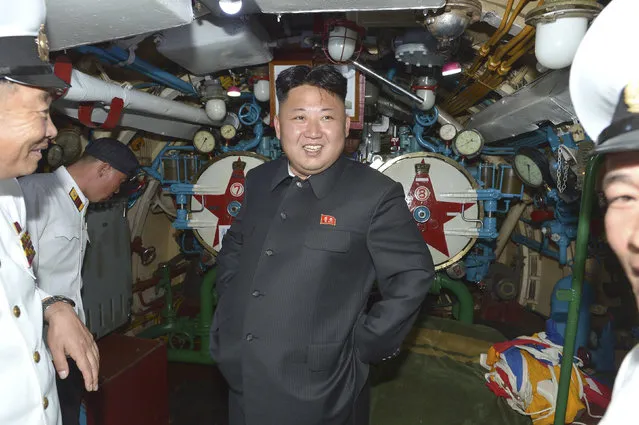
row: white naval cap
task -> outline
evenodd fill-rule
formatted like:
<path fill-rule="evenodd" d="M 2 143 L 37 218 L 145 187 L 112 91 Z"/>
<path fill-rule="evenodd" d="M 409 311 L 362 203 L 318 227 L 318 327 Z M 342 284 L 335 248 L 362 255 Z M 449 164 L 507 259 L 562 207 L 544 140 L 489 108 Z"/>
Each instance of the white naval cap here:
<path fill-rule="evenodd" d="M 46 17 L 46 5 L 45 0 L 1 0 L 0 5 L 0 78 L 26 85 L 49 89 L 62 89 L 69 86 L 54 74 L 52 66 L 48 62 L 49 49 L 44 28 Z"/>
<path fill-rule="evenodd" d="M 579 46 L 572 64 L 570 75 L 570 94 L 575 111 L 586 132 L 597 144 L 596 150 L 603 153 L 616 151 L 639 150 L 639 115 L 636 110 L 639 105 L 632 105 L 634 97 L 639 96 L 638 86 L 639 78 L 639 50 L 636 46 L 639 41 L 639 0 L 612 0 L 595 19 Z"/>

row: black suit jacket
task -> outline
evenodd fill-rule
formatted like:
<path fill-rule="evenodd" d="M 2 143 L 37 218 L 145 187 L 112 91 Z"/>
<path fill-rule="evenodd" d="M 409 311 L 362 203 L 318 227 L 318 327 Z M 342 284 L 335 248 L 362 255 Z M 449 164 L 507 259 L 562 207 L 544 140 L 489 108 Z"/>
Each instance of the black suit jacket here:
<path fill-rule="evenodd" d="M 342 157 L 327 170 L 304 181 L 290 177 L 285 157 L 250 170 L 247 176 L 244 202 L 240 213 L 225 236 L 218 258 L 217 290 L 220 296 L 211 331 L 211 352 L 234 394 L 241 397 L 246 425 L 319 425 L 344 424 L 351 413 L 354 401 L 367 379 L 368 365 L 394 353 L 410 330 L 434 276 L 434 269 L 430 253 L 409 212 L 401 184 L 366 166 Z M 383 297 L 365 314 L 368 296 L 376 279 Z"/>

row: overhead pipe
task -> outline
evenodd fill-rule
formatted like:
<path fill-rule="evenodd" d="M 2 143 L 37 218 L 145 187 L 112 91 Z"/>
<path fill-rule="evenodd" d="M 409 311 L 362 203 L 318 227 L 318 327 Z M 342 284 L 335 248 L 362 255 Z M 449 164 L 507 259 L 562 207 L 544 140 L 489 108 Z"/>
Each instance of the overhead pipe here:
<path fill-rule="evenodd" d="M 389 94 L 393 95 L 399 92 L 412 100 L 420 105 L 424 103 L 424 99 L 398 85 L 378 74 L 369 68 L 351 59 L 350 63 L 355 67 L 367 75 L 371 76 L 388 86 L 396 91 Z M 441 124 L 453 124 L 458 131 L 463 130 L 463 126 L 449 114 L 441 109 L 438 108 L 438 122 Z M 403 113 L 403 112 L 397 105 L 390 101 L 386 100 L 381 102 L 386 106 Z M 389 76 L 394 76 L 394 73 L 389 72 Z M 383 98 L 379 97 L 378 104 Z"/>
<path fill-rule="evenodd" d="M 376 104 L 378 109 L 379 113 L 401 121 L 408 122 L 412 121 L 413 118 L 412 113 L 408 108 L 384 97 L 379 97 Z"/>
<path fill-rule="evenodd" d="M 114 65 L 122 64 L 122 66 L 132 69 L 151 78 L 155 81 L 161 84 L 172 88 L 178 90 L 183 93 L 193 96 L 198 96 L 197 92 L 192 85 L 171 74 L 156 67 L 138 58 L 131 61 L 129 59 L 132 54 L 116 46 L 105 49 L 93 46 L 80 46 L 75 49 L 80 53 L 90 55 L 95 55 L 104 62 Z"/>
<path fill-rule="evenodd" d="M 174 120 L 203 125 L 220 127 L 224 121 L 213 121 L 208 117 L 203 108 L 194 107 L 180 102 L 169 100 L 140 91 L 120 86 L 91 76 L 74 69 L 71 76 L 71 87 L 61 98 L 65 100 L 75 102 L 101 102 L 110 104 L 114 98 L 121 98 L 124 103 L 124 108 Z"/>
<path fill-rule="evenodd" d="M 411 92 L 380 75 L 371 69 L 365 66 L 354 60 L 350 60 L 349 63 L 362 72 L 367 75 L 375 78 L 379 81 L 389 86 L 393 89 L 402 94 L 408 97 L 420 106 L 424 101 L 424 99 Z"/>
<path fill-rule="evenodd" d="M 438 106 L 437 108 L 438 110 L 438 116 L 437 120 L 441 125 L 448 124 L 452 124 L 456 129 L 459 132 L 463 130 L 463 126 L 451 115 Z"/>

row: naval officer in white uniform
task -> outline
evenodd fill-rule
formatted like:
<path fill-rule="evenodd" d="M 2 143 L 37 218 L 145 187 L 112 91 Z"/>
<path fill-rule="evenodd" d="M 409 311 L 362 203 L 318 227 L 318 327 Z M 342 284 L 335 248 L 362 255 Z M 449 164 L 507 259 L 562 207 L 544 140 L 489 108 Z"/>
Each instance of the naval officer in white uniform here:
<path fill-rule="evenodd" d="M 20 188 L 15 178 L 35 171 L 43 149 L 57 133 L 49 115 L 51 99 L 50 90 L 64 88 L 65 84 L 54 76 L 48 61 L 48 51 L 40 25 L 45 21 L 45 0 L 23 0 L 1 9 L 0 20 L 0 425 L 61 425 L 55 379 L 55 368 L 62 378 L 68 374 L 66 355 L 73 357 L 84 374 L 87 389 L 97 389 L 99 355 L 92 337 L 77 316 L 68 299 L 45 293 L 37 288 L 31 265 L 35 254 L 26 225 L 26 211 Z M 51 355 L 43 343 L 43 321 L 49 322 L 48 340 Z"/>
<path fill-rule="evenodd" d="M 636 26 L 639 15 L 639 0 L 612 0 L 595 20 L 582 41 L 573 61 L 570 78 L 570 94 L 575 111 L 586 132 L 596 143 L 595 151 L 605 157 L 602 186 L 607 203 L 605 219 L 607 240 L 627 275 L 639 306 L 639 51 L 636 47 L 639 37 Z M 611 402 L 599 425 L 637 424 L 637 405 L 639 394 L 639 344 L 625 358 L 615 381 Z"/>
<path fill-rule="evenodd" d="M 135 175 L 139 165 L 137 158 L 127 146 L 115 139 L 102 137 L 88 144 L 82 157 L 67 167 L 61 166 L 52 173 L 42 173 L 25 176 L 18 180 L 22 189 L 27 209 L 27 229 L 30 233 L 35 251 L 33 266 L 39 287 L 48 293 L 63 295 L 74 301 L 76 312 L 82 321 L 86 324 L 81 293 L 82 285 L 81 273 L 88 236 L 85 218 L 89 203 L 104 201 L 119 191 L 120 185 Z M 56 381 L 64 425 L 79 425 L 80 406 L 84 394 L 81 374 L 74 362 L 69 361 L 69 378 Z"/>

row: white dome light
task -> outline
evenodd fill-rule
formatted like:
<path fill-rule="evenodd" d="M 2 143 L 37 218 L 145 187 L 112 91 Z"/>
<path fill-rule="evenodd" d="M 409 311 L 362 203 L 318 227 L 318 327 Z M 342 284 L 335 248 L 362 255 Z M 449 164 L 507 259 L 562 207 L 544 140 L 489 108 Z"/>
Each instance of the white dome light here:
<path fill-rule="evenodd" d="M 578 47 L 586 32 L 588 27 L 588 19 L 585 17 L 573 17 L 569 18 L 558 19 L 554 22 L 546 23 L 539 23 L 536 28 L 535 53 L 538 62 L 543 66 L 550 69 L 560 69 L 568 66 L 571 64 Z"/>
<path fill-rule="evenodd" d="M 415 94 L 425 100 L 418 106 L 419 109 L 425 111 L 432 109 L 435 104 L 436 96 L 435 92 L 433 90 L 425 89 L 418 89 Z"/>
<path fill-rule="evenodd" d="M 220 121 L 224 119 L 226 115 L 226 105 L 223 99 L 211 99 L 206 102 L 205 107 L 205 111 L 207 115 L 211 120 L 216 121 Z"/>
<path fill-rule="evenodd" d="M 541 5 L 534 8 L 527 14 L 525 20 L 526 24 L 536 27 L 535 54 L 540 65 L 548 69 L 560 69 L 570 66 L 581 41 L 585 35 L 588 28 L 588 23 L 601 11 L 602 7 L 596 0 L 547 0 Z"/>
<path fill-rule="evenodd" d="M 233 15 L 238 14 L 242 7 L 242 0 L 219 0 L 219 4 L 220 8 L 225 14 L 229 15 Z"/>
<path fill-rule="evenodd" d="M 357 31 L 341 26 L 337 26 L 329 33 L 328 48 L 328 53 L 333 60 L 337 62 L 341 62 L 349 60 L 354 54 L 356 47 Z"/>
<path fill-rule="evenodd" d="M 270 87 L 269 80 L 257 80 L 254 85 L 253 92 L 256 99 L 261 102 L 267 102 L 270 97 Z"/>

